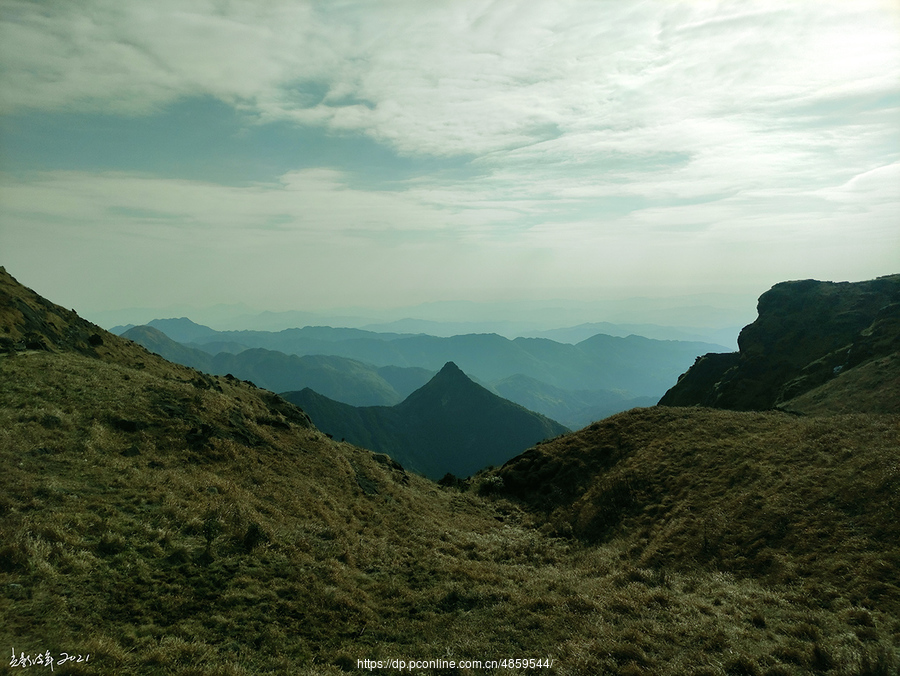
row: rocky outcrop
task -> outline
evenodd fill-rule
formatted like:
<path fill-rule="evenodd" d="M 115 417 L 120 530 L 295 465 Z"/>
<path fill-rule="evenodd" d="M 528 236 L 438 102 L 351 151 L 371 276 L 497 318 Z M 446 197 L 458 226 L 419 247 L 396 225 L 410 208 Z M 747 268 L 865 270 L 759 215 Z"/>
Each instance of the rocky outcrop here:
<path fill-rule="evenodd" d="M 700 358 L 660 400 L 659 405 L 676 406 L 698 405 L 737 410 L 763 410 L 783 406 L 790 400 L 825 384 L 852 368 L 900 351 L 900 274 L 863 282 L 825 282 L 810 280 L 779 283 L 759 298 L 757 320 L 743 329 L 738 339 L 739 353 L 709 354 Z"/>
<path fill-rule="evenodd" d="M 108 334 L 100 328 L 81 318 L 73 311 L 49 302 L 30 289 L 19 284 L 4 268 L 0 266 L 0 324 L 3 328 L 0 338 L 0 354 L 35 350 L 48 351 L 71 350 L 89 356 L 96 357 Z"/>

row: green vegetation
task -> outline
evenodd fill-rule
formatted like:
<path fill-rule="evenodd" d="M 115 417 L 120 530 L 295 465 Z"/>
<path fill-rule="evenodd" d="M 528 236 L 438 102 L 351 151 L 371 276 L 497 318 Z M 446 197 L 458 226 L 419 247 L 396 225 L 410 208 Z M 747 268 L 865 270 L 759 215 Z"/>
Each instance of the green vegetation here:
<path fill-rule="evenodd" d="M 447 488 L 405 471 L 388 457 L 328 439 L 295 407 L 271 393 L 230 377 L 212 377 L 169 363 L 18 287 L 0 270 L 0 644 L 24 654 L 72 652 L 90 654 L 90 661 L 56 667 L 55 674 L 337 674 L 356 671 L 357 660 L 552 658 L 551 670 L 443 670 L 448 674 L 583 674 L 892 676 L 900 670 L 900 532 L 897 493 L 900 482 L 900 417 L 869 414 L 815 417 L 660 407 L 630 411 L 536 447 L 503 467 L 482 471 L 468 482 Z"/>
<path fill-rule="evenodd" d="M 757 579 L 765 583 L 799 585 L 823 603 L 840 598 L 900 615 L 900 507 L 894 497 L 900 490 L 900 433 L 895 416 L 853 415 L 798 419 L 782 413 L 752 413 L 662 407 L 623 413 L 526 452 L 496 472 L 503 494 L 517 497 L 539 515 L 547 532 L 571 534 L 590 543 L 626 541 L 640 566 L 662 570 L 706 568 Z"/>
<path fill-rule="evenodd" d="M 553 673 L 750 674 L 890 674 L 896 669 L 898 644 L 896 521 L 884 511 L 895 508 L 897 419 L 857 417 L 849 421 L 804 421 L 792 438 L 757 414 L 755 437 L 746 414 L 675 410 L 666 414 L 681 422 L 654 438 L 647 410 L 619 415 L 608 434 L 644 432 L 610 476 L 595 473 L 587 460 L 564 476 L 580 477 L 585 490 L 605 493 L 595 504 L 621 506 L 623 518 L 602 538 L 590 526 L 597 515 L 578 510 L 572 521 L 588 538 L 559 537 L 559 522 L 491 494 L 511 469 L 476 477 L 469 491 L 442 488 L 351 445 L 335 443 L 278 410 L 279 402 L 241 382 L 184 378 L 191 372 L 128 368 L 77 355 L 33 352 L 0 358 L 0 451 L 2 459 L 0 581 L 0 641 L 21 651 L 77 650 L 92 654 L 90 663 L 71 666 L 69 673 L 338 673 L 355 668 L 356 659 L 554 657 Z M 832 485 L 819 481 L 831 454 L 833 470 L 850 482 L 823 523 L 795 505 L 817 485 L 826 493 Z M 586 457 L 605 450 L 594 429 L 538 447 L 543 454 Z M 727 492 L 733 477 L 781 472 L 781 479 L 759 496 Z M 779 539 L 757 546 L 739 566 L 740 544 L 759 529 L 773 535 L 763 517 L 784 525 Z M 641 485 L 648 476 L 673 489 L 666 495 L 645 487 L 617 503 L 615 486 Z M 720 497 L 718 516 L 703 527 L 702 489 Z M 726 468 L 761 443 L 767 451 Z M 797 439 L 807 439 L 802 455 L 788 457 Z M 821 458 L 799 463 L 816 447 Z M 879 522 L 885 539 L 869 537 Z"/>

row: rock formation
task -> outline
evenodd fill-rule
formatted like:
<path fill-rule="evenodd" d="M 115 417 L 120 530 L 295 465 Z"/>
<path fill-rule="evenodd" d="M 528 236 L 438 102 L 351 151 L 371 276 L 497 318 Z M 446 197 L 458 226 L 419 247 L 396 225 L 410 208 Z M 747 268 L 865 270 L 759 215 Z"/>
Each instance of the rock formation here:
<path fill-rule="evenodd" d="M 900 350 L 900 274 L 863 282 L 825 282 L 809 280 L 778 283 L 759 298 L 757 320 L 743 329 L 738 339 L 739 353 L 708 354 L 699 358 L 660 401 L 659 405 L 676 406 L 698 405 L 738 410 L 760 410 L 789 407 L 787 402 L 873 360 L 886 357 Z"/>

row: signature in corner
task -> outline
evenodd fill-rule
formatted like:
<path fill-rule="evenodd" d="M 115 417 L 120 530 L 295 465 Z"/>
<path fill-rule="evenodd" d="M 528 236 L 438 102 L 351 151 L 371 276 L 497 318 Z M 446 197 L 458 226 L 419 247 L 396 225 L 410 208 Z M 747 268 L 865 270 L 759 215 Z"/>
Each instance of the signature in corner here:
<path fill-rule="evenodd" d="M 65 652 L 60 652 L 56 658 L 51 654 L 49 650 L 32 655 L 21 652 L 17 655 L 13 646 L 9 666 L 12 668 L 21 667 L 19 668 L 41 667 L 49 667 L 52 672 L 55 666 L 66 664 L 68 662 L 87 662 L 90 658 L 90 654 L 85 655 Z"/>

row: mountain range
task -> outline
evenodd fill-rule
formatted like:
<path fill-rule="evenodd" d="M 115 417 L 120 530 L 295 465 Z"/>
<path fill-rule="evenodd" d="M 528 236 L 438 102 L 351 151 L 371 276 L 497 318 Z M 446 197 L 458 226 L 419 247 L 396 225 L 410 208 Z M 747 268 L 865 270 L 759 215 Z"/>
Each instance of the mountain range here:
<path fill-rule="evenodd" d="M 822 343 L 849 345 L 852 353 L 826 381 L 790 399 L 778 379 L 767 397 L 748 386 L 763 412 L 689 405 L 630 410 L 537 445 L 497 467 L 444 487 L 403 468 L 389 457 L 326 437 L 296 405 L 236 377 L 210 375 L 169 362 L 21 286 L 0 267 L 0 643 L 11 647 L 10 673 L 51 655 L 57 674 L 297 674 L 301 676 L 399 672 L 387 660 L 431 660 L 419 673 L 702 676 L 819 674 L 892 676 L 900 671 L 900 522 L 897 511 L 900 416 L 876 408 L 898 396 L 892 378 L 879 378 L 876 366 L 896 363 L 890 318 L 878 307 L 866 328 L 830 338 L 829 310 L 856 292 L 852 287 L 830 287 L 836 295 L 804 322 Z M 780 306 L 802 314 L 810 301 L 803 286 L 784 286 Z M 783 313 L 760 342 L 779 344 L 798 323 Z M 763 365 L 735 373 L 727 388 L 758 382 Z M 795 363 L 809 365 L 821 359 L 812 346 Z M 814 393 L 820 406 L 801 411 L 797 402 Z M 516 667 L 514 659 L 541 660 L 541 667 Z M 698 397 L 714 397 L 719 375 L 710 384 Z M 872 350 L 872 359 L 853 363 L 858 350 Z M 469 660 L 495 660 L 499 663 L 474 668 Z M 90 658 L 61 664 L 64 654 Z"/>
<path fill-rule="evenodd" d="M 282 393 L 283 398 L 303 408 L 319 429 L 356 445 L 389 455 L 405 467 L 436 480 L 448 473 L 465 478 L 490 465 L 500 465 L 540 441 L 563 434 L 569 430 L 556 422 L 496 395 L 472 381 L 452 362 L 447 362 L 435 377 L 396 406 L 353 407 L 327 398 L 308 388 L 300 391 Z"/>
<path fill-rule="evenodd" d="M 599 332 L 624 336 L 632 333 L 658 339 L 694 340 L 725 345 L 732 349 L 740 327 L 752 319 L 754 296 L 747 294 L 716 293 L 683 296 L 641 297 L 584 301 L 563 300 L 504 302 L 443 301 L 390 309 L 348 308 L 330 311 L 299 310 L 254 312 L 249 307 L 238 305 L 222 305 L 206 308 L 174 305 L 164 308 L 135 308 L 91 313 L 90 319 L 118 334 L 134 325 L 146 324 L 153 317 L 190 317 L 199 323 L 218 328 L 277 332 L 288 328 L 308 326 L 335 326 L 355 328 L 376 332 L 423 334 L 445 337 L 474 333 L 495 333 L 507 337 L 549 337 L 562 342 L 576 342 Z M 605 318 L 601 328 L 576 340 L 562 336 L 570 331 L 579 332 L 597 317 Z M 561 332 L 555 336 L 543 336 L 546 331 Z"/>
<path fill-rule="evenodd" d="M 446 338 L 323 327 L 306 327 L 275 332 L 243 331 L 218 332 L 184 318 L 151 321 L 149 325 L 182 345 L 169 344 L 158 334 L 136 326 L 121 334 L 172 360 L 212 373 L 230 373 L 276 391 L 299 391 L 307 386 L 330 398 L 354 405 L 395 405 L 451 360 L 471 378 L 497 394 L 559 421 L 567 427 L 578 428 L 610 414 L 656 401 L 699 354 L 725 347 L 689 341 L 654 340 L 633 335 L 622 337 L 597 334 L 574 345 L 538 338 L 508 339 L 495 334 L 470 334 Z M 285 355 L 330 357 L 327 376 L 311 376 L 318 366 Z M 357 392 L 353 392 L 352 379 L 361 377 Z M 353 361 L 342 363 L 338 356 Z M 271 352 L 244 352 L 254 349 Z"/>
<path fill-rule="evenodd" d="M 221 351 L 214 355 L 189 344 L 178 343 L 153 326 L 138 326 L 123 332 L 122 337 L 132 340 L 169 360 L 212 374 L 223 375 L 230 374 L 276 392 L 294 390 L 299 387 L 310 387 L 325 395 L 352 405 L 392 405 L 398 403 L 433 376 L 434 372 L 419 368 L 386 366 L 378 367 L 348 358 L 325 355 L 308 355 L 300 356 L 259 348 L 241 349 L 237 352 Z"/>
<path fill-rule="evenodd" d="M 574 345 L 541 338 L 518 338 L 511 340 L 495 334 L 469 334 L 442 338 L 434 336 L 368 332 L 362 330 L 325 327 L 307 327 L 273 332 L 251 331 L 214 331 L 183 318 L 179 320 L 154 320 L 147 325 L 157 328 L 174 340 L 202 349 L 207 344 L 241 345 L 245 348 L 261 348 L 300 356 L 314 354 L 346 357 L 379 366 L 417 367 L 437 371 L 448 361 L 454 361 L 462 370 L 481 381 L 490 382 L 517 374 L 525 375 L 564 389 L 619 389 L 648 396 L 663 392 L 670 382 L 699 354 L 717 349 L 726 350 L 723 346 L 691 341 L 654 340 L 634 335 L 620 337 L 597 334 Z"/>

